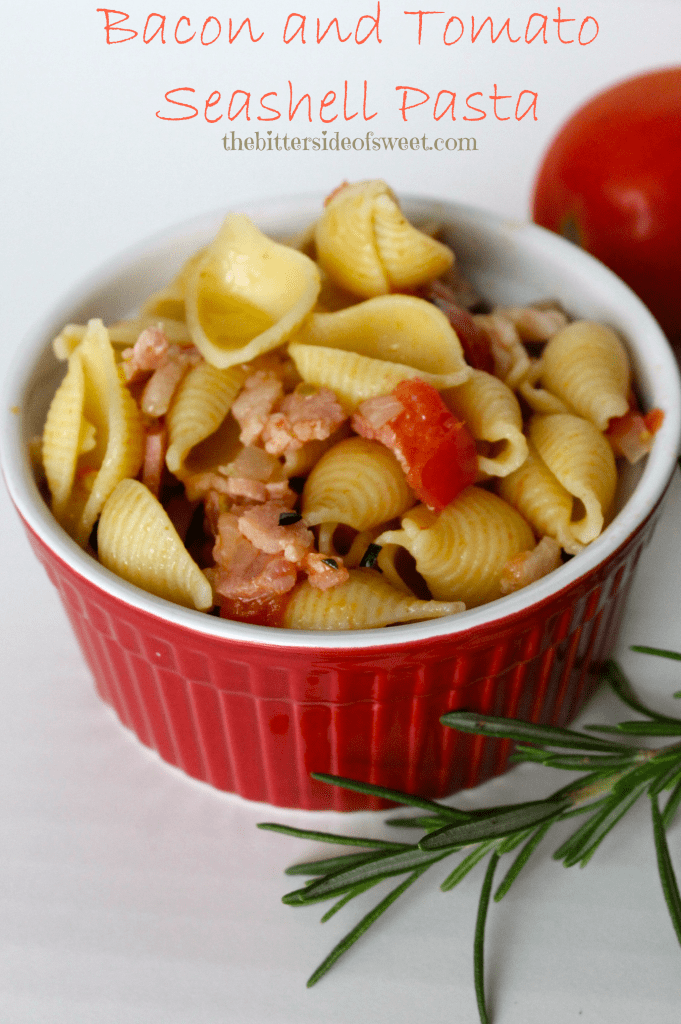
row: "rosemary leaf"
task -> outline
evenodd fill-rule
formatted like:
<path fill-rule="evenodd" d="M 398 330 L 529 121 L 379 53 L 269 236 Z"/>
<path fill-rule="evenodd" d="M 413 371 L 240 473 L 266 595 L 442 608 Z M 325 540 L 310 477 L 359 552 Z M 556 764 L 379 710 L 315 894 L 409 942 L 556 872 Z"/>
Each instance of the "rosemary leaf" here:
<path fill-rule="evenodd" d="M 361 920 L 334 948 L 308 979 L 306 987 L 312 987 L 333 965 L 343 953 L 347 951 L 390 906 L 423 874 L 429 865 L 423 865 L 412 873 L 367 914 Z"/>
<path fill-rule="evenodd" d="M 665 829 L 659 808 L 657 796 L 653 794 L 651 798 L 653 829 L 659 874 L 665 899 L 673 926 L 680 944 L 681 944 L 681 899 L 666 839 Z"/>
<path fill-rule="evenodd" d="M 308 875 L 312 876 L 325 875 L 345 868 L 363 863 L 375 857 L 375 853 L 358 853 L 326 858 L 314 861 L 310 861 L 290 866 L 284 873 L 290 876 L 301 875 Z"/>
<path fill-rule="evenodd" d="M 660 773 L 657 779 L 650 786 L 649 791 L 651 795 L 659 794 L 666 789 L 673 788 L 678 780 L 681 776 L 681 758 L 677 757 L 667 770 Z"/>
<path fill-rule="evenodd" d="M 489 1024 L 484 991 L 484 942 L 486 921 L 494 874 L 499 858 L 498 853 L 492 853 L 482 886 L 479 903 L 474 936 L 474 981 L 478 1010 L 481 1024 Z"/>
<path fill-rule="evenodd" d="M 494 900 L 498 902 L 504 897 L 538 845 L 550 829 L 554 822 L 551 820 L 544 823 L 536 830 L 531 835 L 529 839 L 522 848 L 510 867 L 496 891 L 494 895 Z"/>
<path fill-rule="evenodd" d="M 418 807 L 434 812 L 452 820 L 468 820 L 468 814 L 427 799 L 372 784 L 323 773 L 312 772 L 311 777 L 317 780 L 346 789 L 404 805 Z"/>
<path fill-rule="evenodd" d="M 447 825 L 422 839 L 419 845 L 421 850 L 430 851 L 453 845 L 463 845 L 484 840 L 503 837 L 520 829 L 524 829 L 549 819 L 556 819 L 569 804 L 569 799 L 557 800 L 550 798 L 546 800 L 536 801 L 492 809 L 489 815 L 482 816 L 469 823 Z"/>
<path fill-rule="evenodd" d="M 320 919 L 320 923 L 325 923 L 354 898 L 378 884 L 383 880 L 379 878 L 371 879 L 363 883 L 358 885 L 349 891 L 330 908 Z"/>
<path fill-rule="evenodd" d="M 519 720 L 483 715 L 473 712 L 456 711 L 447 713 L 440 718 L 441 723 L 464 732 L 514 740 L 518 742 L 526 742 L 561 748 L 608 752 L 629 751 L 628 747 L 571 730 L 550 726 L 537 725 Z"/>
<path fill-rule="evenodd" d="M 342 845 L 348 845 L 358 847 L 385 848 L 404 848 L 406 844 L 397 843 L 381 840 L 363 838 L 359 839 L 349 836 L 312 830 L 301 829 L 276 823 L 258 823 L 258 828 L 284 834 L 297 838 L 301 838 Z"/>
<path fill-rule="evenodd" d="M 671 824 L 681 802 L 681 778 L 674 787 L 662 813 L 662 817 L 664 828 L 667 829 Z"/>
<path fill-rule="evenodd" d="M 629 650 L 636 652 L 649 654 L 675 660 L 681 660 L 681 653 L 675 651 L 656 648 L 638 645 L 632 645 Z"/>
<path fill-rule="evenodd" d="M 647 788 L 647 779 L 621 797 L 614 796 L 597 812 L 585 823 L 588 827 L 584 830 L 581 843 L 575 843 L 567 856 L 561 858 L 566 867 L 574 866 L 578 861 L 583 868 L 593 855 L 598 846 L 609 832 L 633 805 Z"/>
<path fill-rule="evenodd" d="M 462 859 L 458 865 L 442 883 L 440 887 L 442 891 L 449 891 L 455 887 L 494 847 L 496 841 L 492 840 L 490 841 L 481 843 Z"/>
<path fill-rule="evenodd" d="M 315 881 L 303 890 L 298 890 L 283 897 L 284 902 L 294 905 L 300 905 L 341 895 L 356 885 L 372 878 L 386 878 L 431 865 L 451 851 L 422 851 L 417 845 L 394 853 L 378 853 L 363 863 L 330 873 Z"/>
<path fill-rule="evenodd" d="M 584 728 L 602 733 L 617 733 L 635 736 L 652 737 L 664 737 L 681 736 L 681 720 L 675 719 L 658 719 L 650 722 L 640 721 L 626 721 L 613 726 L 588 725 Z"/>
<path fill-rule="evenodd" d="M 621 701 L 633 710 L 654 720 L 676 720 L 652 710 L 645 705 L 634 695 L 631 684 L 618 664 L 610 659 L 606 664 L 603 675 Z M 637 647 L 631 647 L 631 650 L 643 653 L 658 654 L 667 657 L 681 658 L 681 656 L 673 652 L 666 652 L 651 648 Z"/>

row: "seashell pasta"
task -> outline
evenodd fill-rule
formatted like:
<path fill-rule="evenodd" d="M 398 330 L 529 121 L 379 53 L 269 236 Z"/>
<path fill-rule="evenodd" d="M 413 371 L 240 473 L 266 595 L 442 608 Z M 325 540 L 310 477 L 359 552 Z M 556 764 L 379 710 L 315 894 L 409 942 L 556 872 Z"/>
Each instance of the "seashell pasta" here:
<path fill-rule="evenodd" d="M 158 597 L 200 612 L 270 627 L 311 630 L 371 629 L 455 615 L 536 583 L 600 536 L 612 516 L 620 459 L 635 461 L 649 452 L 664 412 L 638 409 L 625 341 L 608 325 L 570 319 L 547 295 L 534 306 L 487 307 L 461 273 L 454 252 L 430 230 L 410 224 L 385 181 L 344 184 L 331 194 L 315 223 L 288 244 L 269 238 L 243 214 L 228 214 L 213 241 L 186 260 L 176 275 L 127 319 L 106 325 L 100 320 L 65 325 L 52 344 L 66 371 L 50 405 L 41 439 L 46 498 L 60 525 L 110 571 Z"/>

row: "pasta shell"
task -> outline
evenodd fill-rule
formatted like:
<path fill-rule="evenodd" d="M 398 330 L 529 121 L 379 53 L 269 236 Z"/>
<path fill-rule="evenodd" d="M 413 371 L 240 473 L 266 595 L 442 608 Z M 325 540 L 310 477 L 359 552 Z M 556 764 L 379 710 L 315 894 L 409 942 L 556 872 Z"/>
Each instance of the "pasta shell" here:
<path fill-rule="evenodd" d="M 602 431 L 606 430 L 610 419 L 624 415 L 629 409 L 630 367 L 625 347 L 613 330 L 604 325 L 588 321 L 577 321 L 567 326 L 552 337 L 544 349 L 541 364 L 541 380 L 544 386 L 565 402 L 571 410 L 590 421 Z"/>
<path fill-rule="evenodd" d="M 166 463 L 170 471 L 181 479 L 184 471 L 184 463 L 191 449 L 214 433 L 225 418 L 245 379 L 246 371 L 241 367 L 219 369 L 206 362 L 202 362 L 190 369 L 183 379 L 166 418 L 169 444 L 166 456 Z"/>
<path fill-rule="evenodd" d="M 122 578 L 154 595 L 184 606 L 206 611 L 213 603 L 212 589 L 206 577 L 192 559 L 162 506 L 146 487 L 138 481 L 128 479 L 120 482 L 104 504 L 98 528 L 98 554 L 101 564 Z"/>
<path fill-rule="evenodd" d="M 437 277 L 451 267 L 454 257 L 450 249 L 414 227 L 404 218 L 394 195 L 384 181 L 372 180 L 343 186 L 328 200 L 323 214 L 316 225 L 315 238 L 318 262 L 333 281 L 354 295 L 367 298 L 402 289 L 413 288 Z"/>
<path fill-rule="evenodd" d="M 480 370 L 473 370 L 469 380 L 454 388 L 445 389 L 441 394 L 444 402 L 452 412 L 466 423 L 476 442 L 484 442 L 478 454 L 478 465 L 481 473 L 487 476 L 506 476 L 522 465 L 527 456 L 527 442 L 523 433 L 521 408 L 513 392 L 497 377 Z"/>
<path fill-rule="evenodd" d="M 208 362 L 223 369 L 249 360 L 284 343 L 313 307 L 320 289 L 320 276 L 316 265 L 302 253 L 268 239 L 245 215 L 232 214 L 226 218 L 217 236 L 203 257 L 189 274 L 186 287 L 186 319 L 193 341 Z"/>
<path fill-rule="evenodd" d="M 349 579 L 341 585 L 322 591 L 314 588 L 307 581 L 294 588 L 284 614 L 283 625 L 288 628 L 330 630 L 371 628 L 436 618 L 465 611 L 463 603 L 419 600 L 395 589 L 375 570 L 358 568 L 350 571 Z"/>
<path fill-rule="evenodd" d="M 61 520 L 74 484 L 77 461 L 81 451 L 80 439 L 84 421 L 83 417 L 85 384 L 82 360 L 78 352 L 70 358 L 66 375 L 55 393 L 47 416 L 42 439 L 42 462 L 52 501 L 52 511 L 57 519 Z"/>
<path fill-rule="evenodd" d="M 614 455 L 610 444 L 596 427 L 586 419 L 568 414 L 533 416 L 528 427 L 528 435 L 542 460 L 559 482 L 575 499 L 571 515 L 570 533 L 582 544 L 588 544 L 600 534 L 614 497 L 617 481 L 617 473 Z"/>
<path fill-rule="evenodd" d="M 303 490 L 301 511 L 306 523 L 311 526 L 327 522 L 345 524 L 359 531 L 367 530 L 402 514 L 416 502 L 414 496 L 406 481 L 405 474 L 392 452 L 382 444 L 360 437 L 351 437 L 339 442 L 324 455 L 310 473 Z"/>
<path fill-rule="evenodd" d="M 43 447 L 45 462 L 52 463 L 56 435 L 61 429 L 59 421 L 67 404 L 71 403 L 69 423 L 61 443 L 70 447 L 69 466 L 76 462 L 70 491 L 64 499 L 66 484 L 50 484 L 59 495 L 55 516 L 81 546 L 85 546 L 95 522 L 106 499 L 120 480 L 136 475 L 142 465 L 145 434 L 141 414 L 126 386 L 116 362 L 106 329 L 100 320 L 91 320 L 81 343 L 68 361 L 80 361 L 83 375 L 81 417 L 92 429 L 84 428 L 80 422 L 76 433 L 74 405 L 77 401 L 75 381 L 80 371 L 74 371 L 74 378 L 67 376 L 62 387 L 73 390 L 67 400 L 59 388 L 48 413 Z M 85 492 L 82 481 L 87 481 Z"/>
<path fill-rule="evenodd" d="M 500 496 L 515 508 L 531 525 L 538 536 L 550 536 L 569 554 L 577 554 L 585 545 L 577 540 L 572 531 L 571 526 L 574 498 L 562 485 L 539 457 L 534 447 L 530 442 L 527 458 L 521 467 L 508 476 L 499 480 L 497 485 Z"/>
<path fill-rule="evenodd" d="M 333 391 L 348 411 L 354 411 L 361 402 L 370 397 L 389 394 L 401 381 L 418 377 L 440 389 L 460 383 L 462 374 L 458 371 L 451 374 L 431 374 L 406 365 L 375 359 L 352 352 L 315 345 L 307 345 L 291 342 L 288 347 L 289 354 L 303 380 L 318 387 L 326 387 Z"/>
<path fill-rule="evenodd" d="M 507 562 L 522 551 L 531 550 L 535 544 L 532 530 L 519 513 L 499 497 L 474 485 L 465 489 L 438 515 L 419 504 L 403 516 L 400 530 L 385 531 L 376 540 L 377 544 L 401 544 L 413 557 L 418 571 L 436 600 L 462 600 L 470 608 L 499 598 L 502 572 Z"/>
<path fill-rule="evenodd" d="M 297 344 L 317 345 L 351 351 L 368 357 L 407 365 L 432 374 L 459 374 L 463 382 L 470 374 L 459 340 L 444 313 L 433 304 L 417 297 L 402 295 L 388 295 L 369 299 L 333 313 L 314 313 L 306 320 L 294 339 Z"/>

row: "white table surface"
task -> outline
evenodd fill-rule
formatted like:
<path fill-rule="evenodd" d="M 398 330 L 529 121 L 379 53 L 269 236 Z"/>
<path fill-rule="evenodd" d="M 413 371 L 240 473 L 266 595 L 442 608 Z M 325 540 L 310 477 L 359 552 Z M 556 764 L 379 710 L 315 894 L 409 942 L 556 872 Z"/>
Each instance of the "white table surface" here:
<path fill-rule="evenodd" d="M 282 875 L 287 864 L 319 854 L 319 846 L 256 830 L 263 819 L 377 837 L 387 833 L 381 813 L 344 816 L 276 810 L 213 791 L 163 764 L 124 730 L 97 697 L 56 596 L 28 547 L 4 490 L 0 487 L 0 641 L 3 702 L 0 717 L 0 1020 L 10 1024 L 329 1024 L 477 1021 L 472 980 L 472 939 L 481 868 L 448 895 L 437 889 L 448 868 L 433 868 L 313 990 L 304 987 L 308 975 L 363 910 L 352 904 L 322 927 L 320 907 L 293 910 L 279 900 L 297 882 Z M 1 67 L 3 144 L 2 321 L 0 373 L 18 348 L 25 331 L 73 282 L 120 249 L 177 220 L 254 197 L 330 188 L 343 178 L 383 176 L 398 190 L 445 196 L 524 218 L 538 158 L 562 119 L 591 93 L 622 76 L 678 60 L 681 8 L 676 0 L 562 5 L 563 17 L 597 17 L 601 36 L 590 48 L 549 43 L 526 51 L 502 42 L 457 51 L 424 43 L 417 49 L 401 4 L 383 0 L 383 49 L 294 49 L 279 38 L 289 6 L 279 0 L 216 11 L 224 19 L 261 18 L 270 35 L 255 64 L 249 48 L 105 47 L 96 5 L 40 1 L 3 12 Z M 488 985 L 495 1024 L 626 1024 L 640 1020 L 677 1024 L 681 1013 L 681 960 L 657 878 L 648 808 L 644 803 L 605 842 L 586 869 L 565 869 L 550 859 L 559 837 L 548 838 L 504 902 L 492 908 L 488 929 Z M 274 154 L 237 161 L 223 150 L 221 125 L 164 123 L 153 116 L 166 89 L 194 83 L 198 92 L 285 88 L 288 80 L 315 94 L 367 79 L 373 84 L 382 134 L 403 134 L 393 88 L 400 84 L 471 91 L 538 89 L 538 122 L 480 124 L 476 163 L 426 154 L 322 156 Z M 681 688 L 679 666 L 628 652 L 629 643 L 679 647 L 681 486 L 676 479 L 657 535 L 641 560 L 617 654 L 643 698 L 672 710 L 671 691 Z M 525 766 L 454 800 L 464 807 L 529 798 L 555 789 L 564 776 Z M 492 2 L 450 11 L 450 15 L 526 19 L 535 7 Z M 603 692 L 580 719 L 618 721 L 620 705 Z M 214 10 L 194 2 L 160 9 L 201 22 Z M 316 17 L 346 16 L 329 1 L 297 9 Z M 671 853 L 681 874 L 681 822 L 670 830 Z M 140 29 L 151 5 L 120 4 Z M 375 6 L 353 1 L 342 9 L 355 20 Z"/>

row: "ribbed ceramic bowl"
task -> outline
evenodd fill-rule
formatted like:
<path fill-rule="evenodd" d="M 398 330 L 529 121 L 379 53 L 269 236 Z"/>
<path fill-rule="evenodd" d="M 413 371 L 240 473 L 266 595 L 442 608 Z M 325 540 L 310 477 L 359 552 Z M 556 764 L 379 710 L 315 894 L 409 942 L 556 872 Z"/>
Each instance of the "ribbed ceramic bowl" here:
<path fill-rule="evenodd" d="M 608 322 L 627 339 L 642 403 L 664 409 L 665 421 L 646 464 L 623 475 L 618 501 L 621 510 L 596 542 L 551 575 L 509 597 L 451 618 L 384 629 L 329 633 L 278 630 L 223 620 L 170 604 L 118 579 L 81 550 L 55 523 L 34 482 L 28 455 L 29 440 L 41 431 L 48 403 L 63 370 L 52 355 L 50 341 L 65 323 L 99 316 L 109 322 L 130 313 L 140 301 L 172 276 L 186 257 L 213 236 L 223 212 L 170 230 L 115 260 L 83 284 L 25 340 L 5 393 L 2 453 L 6 482 L 35 552 L 59 592 L 99 692 L 122 722 L 166 761 L 218 788 L 281 806 L 348 810 L 380 804 L 310 779 L 311 771 L 327 772 L 429 796 L 442 796 L 476 784 L 507 767 L 508 743 L 462 735 L 439 724 L 441 714 L 457 707 L 554 724 L 568 723 L 594 688 L 600 666 L 611 650 L 640 555 L 652 536 L 678 451 L 681 401 L 677 365 L 658 326 L 633 293 L 604 267 L 566 241 L 532 225 L 513 223 L 452 203 L 405 197 L 402 205 L 409 218 L 441 221 L 464 271 L 489 301 L 508 304 L 551 298 L 560 301 L 570 314 Z M 317 217 L 322 197 L 297 197 L 244 209 L 265 231 L 285 238 Z"/>

